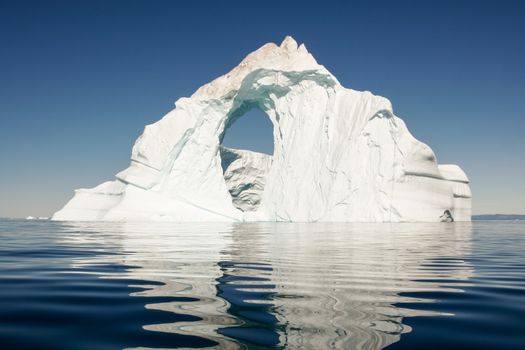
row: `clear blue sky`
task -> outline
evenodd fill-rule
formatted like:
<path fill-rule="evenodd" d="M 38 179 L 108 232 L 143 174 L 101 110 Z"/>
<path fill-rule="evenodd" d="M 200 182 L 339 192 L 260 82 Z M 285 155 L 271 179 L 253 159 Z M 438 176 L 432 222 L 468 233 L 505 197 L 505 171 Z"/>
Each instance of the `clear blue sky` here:
<path fill-rule="evenodd" d="M 404 119 L 413 134 L 433 148 L 440 163 L 458 163 L 471 178 L 475 213 L 525 213 L 525 1 L 319 1 L 315 3 L 275 1 L 48 1 L 0 0 L 0 216 L 49 215 L 71 198 L 74 188 L 89 187 L 113 178 L 114 174 L 128 165 L 131 146 L 145 125 L 160 119 L 179 97 L 190 95 L 195 89 L 232 68 L 247 54 L 267 42 L 279 42 L 288 34 L 306 45 L 310 52 L 337 77 L 344 86 L 385 96 L 393 102 L 395 113 Z M 257 118 L 263 125 L 244 123 L 227 136 L 230 143 L 262 150 L 270 148 L 263 118 Z"/>

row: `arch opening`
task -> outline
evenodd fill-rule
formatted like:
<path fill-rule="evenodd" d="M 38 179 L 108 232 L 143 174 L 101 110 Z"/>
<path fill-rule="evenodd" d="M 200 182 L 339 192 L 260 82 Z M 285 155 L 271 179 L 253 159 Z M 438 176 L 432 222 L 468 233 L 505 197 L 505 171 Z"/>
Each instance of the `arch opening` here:
<path fill-rule="evenodd" d="M 268 115 L 255 103 L 249 103 L 245 102 L 230 114 L 226 122 L 225 129 L 220 138 L 220 153 L 223 176 L 234 206 L 241 211 L 256 211 L 259 207 L 266 182 L 266 178 L 273 160 L 274 146 L 273 125 Z"/>

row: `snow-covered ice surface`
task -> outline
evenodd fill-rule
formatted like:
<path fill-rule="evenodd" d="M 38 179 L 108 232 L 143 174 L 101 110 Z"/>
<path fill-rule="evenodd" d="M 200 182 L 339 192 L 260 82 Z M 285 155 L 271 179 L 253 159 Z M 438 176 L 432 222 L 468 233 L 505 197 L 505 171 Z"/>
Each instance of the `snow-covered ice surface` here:
<path fill-rule="evenodd" d="M 91 189 L 79 189 L 63 209 L 54 214 L 53 220 L 125 220 L 214 221 L 347 221 L 376 222 L 433 221 L 469 221 L 471 216 L 471 193 L 466 174 L 457 165 L 438 165 L 433 150 L 413 137 L 402 120 L 394 115 L 391 103 L 386 98 L 345 88 L 302 45 L 298 46 L 292 37 L 286 37 L 280 46 L 269 43 L 250 54 L 233 70 L 198 89 L 191 97 L 178 99 L 174 109 L 157 122 L 147 126 L 133 147 L 130 167 L 117 174 L 115 179 Z M 228 149 L 220 145 L 227 128 L 252 108 L 259 108 L 267 114 L 273 124 L 274 152 L 271 156 L 249 151 Z"/>

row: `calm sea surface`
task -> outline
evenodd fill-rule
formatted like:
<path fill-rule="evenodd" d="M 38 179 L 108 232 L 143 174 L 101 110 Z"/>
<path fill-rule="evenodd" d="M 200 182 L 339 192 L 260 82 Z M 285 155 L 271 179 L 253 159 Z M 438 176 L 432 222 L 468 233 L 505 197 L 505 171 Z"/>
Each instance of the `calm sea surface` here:
<path fill-rule="evenodd" d="M 172 349 L 176 348 L 253 349 L 285 348 L 290 349 L 525 349 L 525 222 L 490 222 L 423 224 L 204 224 L 68 223 L 3 220 L 0 224 L 0 349 Z"/>

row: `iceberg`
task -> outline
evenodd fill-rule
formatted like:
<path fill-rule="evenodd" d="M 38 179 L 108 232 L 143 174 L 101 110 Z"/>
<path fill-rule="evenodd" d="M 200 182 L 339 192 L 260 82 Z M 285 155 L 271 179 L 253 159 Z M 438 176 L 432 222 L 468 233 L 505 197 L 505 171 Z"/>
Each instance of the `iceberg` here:
<path fill-rule="evenodd" d="M 439 165 L 431 148 L 413 137 L 402 120 L 395 115 L 390 101 L 383 97 L 346 88 L 301 45 L 288 35 L 280 45 L 269 43 L 250 54 L 234 69 L 200 88 L 190 97 L 184 97 L 176 101 L 175 108 L 156 123 L 147 126 L 133 146 L 130 166 L 116 175 L 115 179 L 90 189 L 77 189 L 72 199 L 59 211 L 53 215 L 52 220 L 137 221 L 161 220 L 170 221 L 240 221 L 337 222 L 402 222 L 471 221 L 471 193 L 467 176 L 457 165 Z M 273 125 L 274 151 L 272 155 L 224 147 L 221 143 L 229 127 L 254 107 L 266 113 Z"/>

